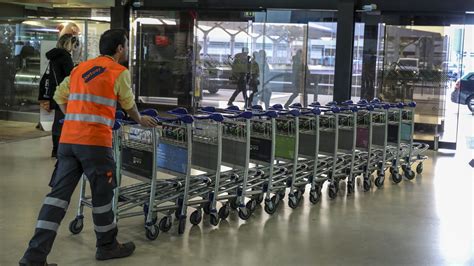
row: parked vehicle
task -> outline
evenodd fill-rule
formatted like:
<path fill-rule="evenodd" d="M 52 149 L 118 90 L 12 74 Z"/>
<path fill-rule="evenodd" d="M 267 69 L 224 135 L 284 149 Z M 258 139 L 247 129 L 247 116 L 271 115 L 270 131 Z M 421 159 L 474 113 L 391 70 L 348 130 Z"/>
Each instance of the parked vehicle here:
<path fill-rule="evenodd" d="M 474 112 L 474 72 L 470 72 L 464 76 L 456 82 L 454 90 L 451 94 L 451 101 L 455 103 L 458 103 L 463 105 L 467 105 L 467 106 L 471 112 Z"/>
<path fill-rule="evenodd" d="M 415 58 L 399 58 L 397 62 L 396 69 L 398 71 L 410 71 L 416 74 L 420 73 L 419 72 L 419 59 Z"/>

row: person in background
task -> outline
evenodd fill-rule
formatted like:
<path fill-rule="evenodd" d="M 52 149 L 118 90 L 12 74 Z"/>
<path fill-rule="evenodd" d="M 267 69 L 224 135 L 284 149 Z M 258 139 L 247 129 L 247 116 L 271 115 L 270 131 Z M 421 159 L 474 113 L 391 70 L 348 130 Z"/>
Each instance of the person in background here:
<path fill-rule="evenodd" d="M 228 106 L 232 106 L 235 99 L 241 91 L 243 95 L 244 103 L 247 103 L 247 98 L 246 87 L 248 79 L 250 64 L 248 53 L 248 48 L 244 47 L 241 53 L 236 54 L 232 66 L 232 76 L 234 80 L 235 80 L 237 84 L 237 88 L 229 99 Z"/>
<path fill-rule="evenodd" d="M 249 96 L 248 102 L 246 103 L 246 107 L 251 107 L 254 100 L 254 95 L 257 93 L 259 84 L 260 84 L 259 77 L 260 76 L 259 65 L 257 61 L 259 56 L 258 52 L 254 52 L 250 64 L 250 71 L 249 84 L 249 88 L 251 92 Z"/>
<path fill-rule="evenodd" d="M 39 101 L 42 108 L 49 112 L 53 110 L 55 111 L 52 129 L 52 137 L 53 147 L 51 157 L 57 157 L 57 153 L 59 144 L 59 139 L 61 132 L 62 125 L 59 120 L 64 119 L 64 115 L 57 104 L 52 97 L 54 94 L 57 86 L 63 81 L 65 77 L 69 76 L 73 68 L 73 62 L 71 56 L 71 52 L 75 46 L 79 46 L 79 39 L 71 34 L 64 34 L 59 39 L 55 48 L 52 49 L 46 53 L 46 57 L 49 61 L 49 70 L 52 75 L 49 75 L 49 86 L 51 89 L 47 96 L 40 86 Z"/>
<path fill-rule="evenodd" d="M 303 54 L 301 49 L 298 49 L 295 55 L 293 56 L 292 60 L 292 64 L 293 86 L 293 93 L 285 104 L 284 106 L 287 110 L 292 103 L 302 90 L 304 85 L 304 75 Z"/>
<path fill-rule="evenodd" d="M 158 124 L 154 118 L 147 116 L 141 116 L 134 101 L 134 96 L 131 89 L 130 72 L 119 63 L 128 58 L 128 41 L 126 31 L 119 29 L 112 29 L 103 33 L 99 42 L 101 56 L 81 63 L 73 69 L 70 76 L 65 78 L 55 92 L 54 99 L 65 115 L 58 153 L 58 165 L 52 190 L 45 199 L 39 214 L 34 234 L 24 255 L 19 262 L 19 266 L 49 265 L 46 260 L 54 242 L 59 226 L 65 215 L 72 195 L 83 173 L 87 176 L 90 184 L 92 197 L 92 213 L 96 238 L 96 260 L 105 260 L 130 256 L 135 250 L 134 242 L 120 243 L 116 239 L 118 231 L 115 214 L 112 208 L 114 190 L 117 185 L 115 174 L 116 165 L 114 159 L 112 149 L 112 128 L 114 124 L 117 102 L 124 109 L 133 120 L 145 127 L 154 127 Z"/>

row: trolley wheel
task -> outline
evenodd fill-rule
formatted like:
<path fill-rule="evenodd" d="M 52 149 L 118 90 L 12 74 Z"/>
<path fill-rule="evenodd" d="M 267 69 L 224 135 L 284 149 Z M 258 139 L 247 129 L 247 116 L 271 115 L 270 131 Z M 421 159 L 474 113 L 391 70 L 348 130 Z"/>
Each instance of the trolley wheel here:
<path fill-rule="evenodd" d="M 159 234 L 159 229 L 157 225 L 153 225 L 150 227 L 146 227 L 146 235 L 147 239 L 152 240 L 156 240 Z"/>
<path fill-rule="evenodd" d="M 245 208 L 246 209 L 239 208 L 239 212 L 238 213 L 239 217 L 243 220 L 248 220 L 250 217 L 252 213 L 249 209 Z"/>
<path fill-rule="evenodd" d="M 219 223 L 219 219 L 216 213 L 211 213 L 210 216 L 210 224 L 214 226 L 217 226 Z"/>
<path fill-rule="evenodd" d="M 199 225 L 199 224 L 202 220 L 202 214 L 200 210 L 197 210 L 195 211 L 191 214 L 190 219 L 191 224 L 195 225 Z"/>
<path fill-rule="evenodd" d="M 371 186 L 371 180 L 369 179 L 364 179 L 363 184 L 363 188 L 365 192 L 366 190 L 366 192 L 370 190 Z"/>
<path fill-rule="evenodd" d="M 321 191 L 318 189 L 317 189 L 313 191 L 310 191 L 309 195 L 310 195 L 309 199 L 312 204 L 316 204 L 320 201 L 321 197 Z"/>
<path fill-rule="evenodd" d="M 210 210 L 211 204 L 210 202 L 206 202 L 203 206 L 203 210 L 206 215 L 209 215 L 210 214 Z"/>
<path fill-rule="evenodd" d="M 78 234 L 82 231 L 83 227 L 83 219 L 77 218 L 75 218 L 75 219 L 71 221 L 69 225 L 69 229 L 72 234 Z"/>
<path fill-rule="evenodd" d="M 280 197 L 280 201 L 284 199 L 285 197 L 285 193 L 286 195 L 285 190 L 282 190 L 278 192 Z"/>
<path fill-rule="evenodd" d="M 233 198 L 229 200 L 230 206 L 231 208 L 235 210 L 238 209 L 237 198 Z"/>
<path fill-rule="evenodd" d="M 276 197 L 274 196 L 270 199 L 272 200 L 266 200 L 265 203 L 264 209 L 267 214 L 271 215 L 275 213 L 277 206 L 276 201 Z"/>
<path fill-rule="evenodd" d="M 355 189 L 355 186 L 353 181 L 348 181 L 347 184 L 347 193 L 350 194 L 354 193 Z"/>
<path fill-rule="evenodd" d="M 263 202 L 264 198 L 264 194 L 262 193 L 260 194 L 259 194 L 253 198 L 255 199 L 257 204 L 259 205 Z"/>
<path fill-rule="evenodd" d="M 418 164 L 416 168 L 416 172 L 417 174 L 421 174 L 423 171 L 423 163 L 422 162 L 418 163 Z"/>
<path fill-rule="evenodd" d="M 247 210 L 250 210 L 251 214 L 252 213 L 255 211 L 257 204 L 256 200 L 252 199 L 251 200 L 247 202 L 246 207 Z"/>
<path fill-rule="evenodd" d="M 389 169 L 390 173 L 393 175 L 395 171 L 395 167 L 391 166 Z"/>
<path fill-rule="evenodd" d="M 337 196 L 337 190 L 335 185 L 333 184 L 335 183 L 331 183 L 328 188 L 328 195 L 330 199 L 335 199 Z"/>
<path fill-rule="evenodd" d="M 227 219 L 230 213 L 230 211 L 228 205 L 225 205 L 223 206 L 219 209 L 218 214 L 219 218 L 223 220 Z"/>
<path fill-rule="evenodd" d="M 171 221 L 171 217 L 166 216 L 162 218 L 159 223 L 159 229 L 163 232 L 167 232 L 171 229 L 172 225 Z"/>
<path fill-rule="evenodd" d="M 404 176 L 409 180 L 413 180 L 415 176 L 415 172 L 409 168 L 405 171 L 404 172 Z"/>
<path fill-rule="evenodd" d="M 385 177 L 383 175 L 379 175 L 375 180 L 375 185 L 378 189 L 379 188 L 383 187 L 384 183 L 384 181 Z"/>
<path fill-rule="evenodd" d="M 288 198 L 288 205 L 290 208 L 295 209 L 298 207 L 299 199 L 298 201 L 298 196 L 294 194 L 292 195 L 290 194 Z"/>
<path fill-rule="evenodd" d="M 397 184 L 401 182 L 402 181 L 402 177 L 399 173 L 395 173 L 391 175 L 391 178 L 393 182 Z"/>
<path fill-rule="evenodd" d="M 179 219 L 178 232 L 178 234 L 183 234 L 185 230 L 186 224 L 186 220 L 184 216 L 183 218 Z"/>
<path fill-rule="evenodd" d="M 406 165 L 404 164 L 402 165 L 401 166 L 401 167 L 404 172 L 408 170 L 410 168 Z"/>
<path fill-rule="evenodd" d="M 377 172 L 377 176 L 380 176 L 384 174 L 384 172 L 383 171 L 379 169 L 380 170 L 375 171 Z"/>

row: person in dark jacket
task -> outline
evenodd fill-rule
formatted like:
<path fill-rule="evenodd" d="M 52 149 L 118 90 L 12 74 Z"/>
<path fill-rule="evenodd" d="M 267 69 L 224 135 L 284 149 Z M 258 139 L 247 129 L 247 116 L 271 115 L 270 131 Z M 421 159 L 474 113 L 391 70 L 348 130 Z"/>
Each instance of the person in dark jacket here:
<path fill-rule="evenodd" d="M 55 92 L 56 87 L 63 81 L 65 77 L 69 76 L 74 66 L 71 56 L 71 52 L 73 48 L 79 45 L 79 41 L 77 37 L 71 34 L 63 34 L 57 42 L 57 46 L 46 53 L 46 57 L 49 61 L 49 72 L 50 70 L 49 81 L 51 91 L 47 93 L 49 95 L 44 95 L 44 92 L 40 90 L 40 94 L 39 98 L 41 107 L 47 111 L 55 110 L 54 120 L 52 130 L 52 140 L 53 144 L 52 157 L 56 157 L 58 148 L 58 145 L 62 127 L 60 120 L 64 119 L 64 115 L 57 104 L 52 98 Z"/>

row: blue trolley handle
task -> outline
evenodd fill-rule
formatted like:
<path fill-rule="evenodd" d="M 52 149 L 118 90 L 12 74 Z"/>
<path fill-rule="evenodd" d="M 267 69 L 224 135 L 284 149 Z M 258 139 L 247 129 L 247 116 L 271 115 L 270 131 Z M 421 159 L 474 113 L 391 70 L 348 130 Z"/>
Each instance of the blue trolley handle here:
<path fill-rule="evenodd" d="M 201 111 L 208 114 L 217 113 L 217 112 L 225 118 L 231 119 L 242 118 L 246 119 L 250 119 L 253 117 L 253 113 L 250 111 L 244 111 L 240 110 L 237 106 L 231 106 L 223 110 L 218 110 L 214 107 L 205 107 L 201 108 Z"/>
<path fill-rule="evenodd" d="M 222 114 L 218 113 L 212 113 L 208 115 L 194 115 L 193 118 L 197 120 L 212 120 L 216 122 L 222 122 L 224 120 L 224 116 Z"/>

